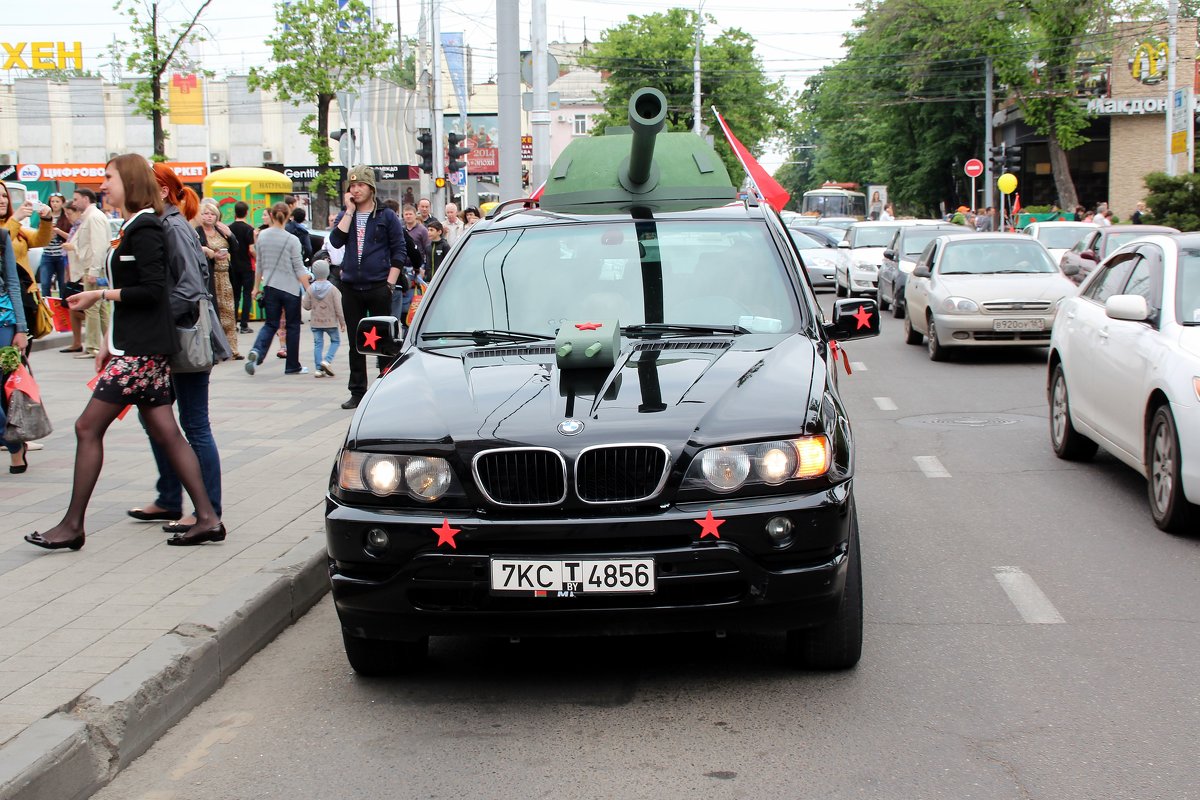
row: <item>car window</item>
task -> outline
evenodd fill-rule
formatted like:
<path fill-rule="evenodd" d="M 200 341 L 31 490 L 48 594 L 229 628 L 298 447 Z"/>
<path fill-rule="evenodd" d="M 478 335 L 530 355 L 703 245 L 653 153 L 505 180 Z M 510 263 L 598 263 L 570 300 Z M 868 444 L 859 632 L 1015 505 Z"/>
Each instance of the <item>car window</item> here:
<path fill-rule="evenodd" d="M 1137 262 L 1142 259 L 1139 253 L 1132 252 L 1115 255 L 1095 276 L 1082 294 L 1098 303 L 1103 304 L 1109 297 L 1120 293 Z"/>
<path fill-rule="evenodd" d="M 937 244 L 935 241 L 929 243 L 921 253 L 917 263 L 922 265 L 931 266 L 936 258 Z"/>
<path fill-rule="evenodd" d="M 872 225 L 860 227 L 852 227 L 847 238 L 853 248 L 872 247 L 885 248 L 897 230 L 897 226 L 889 226 Z"/>
<path fill-rule="evenodd" d="M 1052 273 L 1058 270 L 1043 246 L 1034 240 L 1008 239 L 986 239 L 981 237 L 980 241 L 955 241 L 947 244 L 938 266 L 939 273 L 945 275 L 1035 273 Z"/>
<path fill-rule="evenodd" d="M 646 323 L 646 306 L 661 292 L 664 323 L 738 325 L 756 332 L 794 331 L 802 321 L 801 310 L 781 257 L 764 225 L 754 222 L 675 220 L 653 222 L 588 223 L 569 226 L 514 228 L 480 231 L 467 238 L 429 301 L 421 332 L 502 329 L 553 335 L 564 324 L 586 321 L 618 320 L 622 325 Z"/>
<path fill-rule="evenodd" d="M 1200 325 L 1200 249 L 1184 249 L 1180 253 L 1176 277 L 1176 318 L 1180 323 L 1188 325 Z"/>
<path fill-rule="evenodd" d="M 901 231 L 902 241 L 902 248 L 904 255 L 915 256 L 921 253 L 929 243 L 939 236 L 944 235 L 950 231 L 938 229 L 930 230 L 912 229 L 907 231 Z"/>
<path fill-rule="evenodd" d="M 1078 254 L 1094 248 L 1095 241 L 1099 234 L 1094 232 L 1091 234 L 1086 236 L 1079 240 L 1077 244 L 1072 248 L 1072 252 Z"/>
<path fill-rule="evenodd" d="M 1161 308 L 1161 274 L 1162 254 L 1157 246 L 1145 245 L 1137 249 L 1143 257 L 1137 261 L 1126 283 L 1122 293 L 1142 296 L 1146 299 L 1148 306 L 1152 309 L 1156 310 Z"/>
<path fill-rule="evenodd" d="M 1057 249 L 1066 249 L 1074 247 L 1085 234 L 1089 232 L 1091 227 L 1038 227 L 1035 238 L 1048 248 Z"/>

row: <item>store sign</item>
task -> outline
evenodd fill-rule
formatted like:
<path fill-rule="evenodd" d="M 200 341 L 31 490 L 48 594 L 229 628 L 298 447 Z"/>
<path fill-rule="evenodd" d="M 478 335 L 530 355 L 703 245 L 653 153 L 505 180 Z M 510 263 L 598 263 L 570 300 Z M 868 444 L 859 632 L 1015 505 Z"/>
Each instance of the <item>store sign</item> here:
<path fill-rule="evenodd" d="M 1168 99 L 1164 98 L 1096 98 L 1088 101 L 1087 108 L 1088 113 L 1099 115 L 1130 115 L 1161 114 L 1166 112 Z"/>
<path fill-rule="evenodd" d="M 2 42 L 5 60 L 1 69 L 6 71 L 11 69 L 30 70 L 61 70 L 71 68 L 83 71 L 83 48 L 81 42 L 48 42 L 12 43 Z"/>
<path fill-rule="evenodd" d="M 68 164 L 56 163 L 44 164 L 29 163 L 17 165 L 17 180 L 24 182 L 49 181 L 70 181 L 92 183 L 101 183 L 104 178 L 105 164 Z M 185 182 L 198 182 L 208 174 L 208 165 L 203 162 L 166 162 L 168 166 Z"/>
<path fill-rule="evenodd" d="M 499 147 L 479 147 L 469 152 L 466 156 L 467 168 L 469 173 L 475 175 L 499 173 Z"/>
<path fill-rule="evenodd" d="M 323 172 L 319 166 L 285 166 L 280 167 L 267 167 L 280 172 L 288 178 L 292 180 L 303 181 L 313 181 Z M 336 172 L 340 181 L 345 178 L 345 167 L 338 165 L 330 165 L 327 169 Z"/>
<path fill-rule="evenodd" d="M 1167 77 L 1169 49 L 1167 42 L 1157 39 L 1148 39 L 1139 43 L 1134 47 L 1128 62 L 1131 75 L 1137 81 L 1145 85 L 1155 85 L 1163 81 Z"/>
<path fill-rule="evenodd" d="M 533 157 L 533 137 L 530 135 L 522 135 L 521 140 L 521 159 L 524 161 L 532 161 Z"/>

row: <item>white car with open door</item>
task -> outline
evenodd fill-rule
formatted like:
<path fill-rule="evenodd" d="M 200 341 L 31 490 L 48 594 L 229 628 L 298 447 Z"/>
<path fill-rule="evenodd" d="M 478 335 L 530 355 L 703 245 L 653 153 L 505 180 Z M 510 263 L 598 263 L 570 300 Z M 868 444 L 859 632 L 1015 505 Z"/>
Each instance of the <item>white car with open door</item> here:
<path fill-rule="evenodd" d="M 1200 250 L 1200 234 L 1151 235 L 1123 246 L 1093 271 L 1077 296 L 1063 301 L 1052 336 L 1048 368 L 1051 445 L 1060 459 L 1089 460 L 1100 445 L 1147 478 L 1150 508 L 1155 523 L 1165 531 L 1195 533 L 1200 525 Z"/>

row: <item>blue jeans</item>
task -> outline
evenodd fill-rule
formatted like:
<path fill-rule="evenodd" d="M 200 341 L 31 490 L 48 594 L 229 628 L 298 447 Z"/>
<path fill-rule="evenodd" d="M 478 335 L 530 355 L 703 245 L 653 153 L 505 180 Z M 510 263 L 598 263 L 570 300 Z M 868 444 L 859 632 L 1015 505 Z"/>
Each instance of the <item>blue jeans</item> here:
<path fill-rule="evenodd" d="M 64 253 L 54 257 L 43 253 L 39 266 L 40 289 L 43 297 L 50 297 L 51 286 L 52 280 L 56 281 L 61 296 L 66 277 L 67 259 Z"/>
<path fill-rule="evenodd" d="M 209 416 L 209 372 L 172 373 L 172 382 L 178 408 L 180 425 L 199 462 L 203 484 L 218 517 L 222 512 L 222 490 L 220 457 L 211 428 Z M 163 450 L 150 438 L 151 447 L 159 472 L 159 477 L 156 487 L 158 495 L 154 503 L 165 510 L 182 510 L 182 486 Z"/>
<path fill-rule="evenodd" d="M 4 325 L 0 327 L 0 348 L 11 345 L 17 331 L 15 325 Z M 7 416 L 3 405 L 0 405 L 0 440 L 2 440 L 7 421 Z M 21 452 L 23 448 L 23 444 L 11 444 L 4 440 L 3 445 L 10 453 L 17 453 Z M 2 386 L 0 386 L 0 391 L 3 391 Z"/>
<path fill-rule="evenodd" d="M 298 355 L 301 319 L 301 299 L 299 295 L 284 292 L 274 287 L 268 286 L 263 288 L 264 324 L 257 336 L 252 349 L 258 355 L 258 364 L 262 363 L 269 350 L 272 339 L 279 330 L 281 316 L 286 312 L 286 326 L 285 343 L 287 354 L 285 362 L 285 374 L 296 373 L 302 370 Z"/>
<path fill-rule="evenodd" d="M 340 332 L 337 327 L 330 328 L 313 328 L 314 346 L 314 365 L 319 367 L 323 363 L 333 361 L 340 346 Z M 328 351 L 323 354 L 324 346 L 324 337 L 328 333 L 330 344 Z"/>

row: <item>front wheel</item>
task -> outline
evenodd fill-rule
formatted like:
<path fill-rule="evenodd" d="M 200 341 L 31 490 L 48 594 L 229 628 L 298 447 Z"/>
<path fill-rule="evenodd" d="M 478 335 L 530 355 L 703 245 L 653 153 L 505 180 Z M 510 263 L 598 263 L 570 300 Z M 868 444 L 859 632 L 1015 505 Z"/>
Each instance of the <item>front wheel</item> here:
<path fill-rule="evenodd" d="M 920 332 L 915 330 L 912 325 L 911 316 L 907 315 L 904 318 L 904 331 L 906 344 L 913 345 L 918 345 L 922 344 L 923 336 Z"/>
<path fill-rule="evenodd" d="M 893 306 L 892 310 L 894 318 L 900 319 L 906 317 L 906 310 L 903 292 L 896 290 L 893 302 Z"/>
<path fill-rule="evenodd" d="M 369 677 L 387 676 L 414 670 L 426 661 L 428 650 L 428 637 L 413 641 L 396 641 L 360 638 L 352 636 L 343 629 L 343 640 L 347 659 L 356 673 Z"/>
<path fill-rule="evenodd" d="M 883 295 L 882 286 L 880 285 L 876 291 L 876 297 L 877 305 L 880 311 L 884 311 L 888 310 L 891 304 L 885 300 Z"/>
<path fill-rule="evenodd" d="M 787 631 L 786 657 L 790 666 L 801 669 L 820 670 L 844 670 L 853 668 L 861 658 L 863 634 L 863 597 L 858 525 L 856 512 L 851 523 L 846 582 L 838 611 L 832 619 L 818 627 Z"/>
<path fill-rule="evenodd" d="M 935 322 L 931 314 L 928 318 L 927 331 L 926 335 L 928 346 L 928 351 L 930 360 L 936 362 L 944 362 L 950 360 L 950 353 L 948 348 L 940 344 L 936 330 Z"/>
<path fill-rule="evenodd" d="M 843 288 L 839 281 L 838 283 L 835 276 L 835 293 L 836 297 L 843 298 L 848 296 L 848 289 Z"/>
<path fill-rule="evenodd" d="M 1174 533 L 1193 532 L 1198 521 L 1197 506 L 1190 504 L 1184 495 L 1181 477 L 1181 457 L 1176 427 L 1169 407 L 1164 405 L 1157 408 L 1151 421 L 1147 437 L 1148 495 L 1154 522 L 1162 530 Z"/>
<path fill-rule="evenodd" d="M 1064 460 L 1079 461 L 1090 460 L 1097 451 L 1097 444 L 1078 432 L 1071 422 L 1068 392 L 1063 369 L 1061 364 L 1057 364 L 1052 375 L 1049 393 L 1050 413 L 1050 430 L 1052 447 L 1057 457 Z"/>

